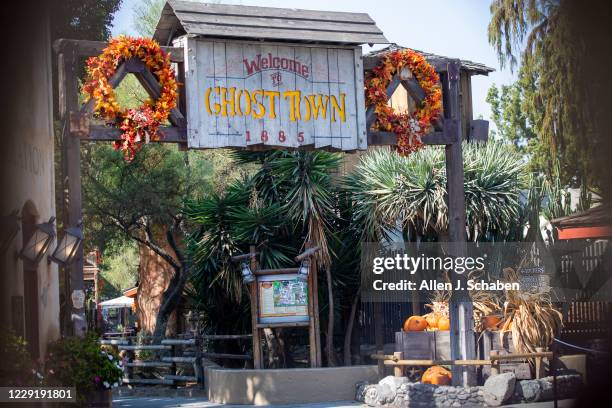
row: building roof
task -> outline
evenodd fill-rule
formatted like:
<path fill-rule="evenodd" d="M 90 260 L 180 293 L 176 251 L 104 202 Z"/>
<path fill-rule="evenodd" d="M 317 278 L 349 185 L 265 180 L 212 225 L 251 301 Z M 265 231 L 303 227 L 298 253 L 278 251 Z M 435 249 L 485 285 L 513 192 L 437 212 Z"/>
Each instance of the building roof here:
<path fill-rule="evenodd" d="M 491 72 L 496 70 L 481 63 L 471 61 L 462 59 L 459 60 L 461 64 L 461 68 L 469 72 L 477 74 L 486 75 Z M 430 64 L 436 66 L 448 61 L 455 59 L 450 57 L 442 56 L 418 50 L 413 50 L 422 54 Z M 385 48 L 367 53 L 364 57 L 369 57 L 373 58 L 380 57 L 390 52 L 391 52 L 408 48 L 397 44 L 391 44 Z"/>
<path fill-rule="evenodd" d="M 591 227 L 600 226 L 612 226 L 612 205 L 598 205 L 587 210 L 552 220 L 551 223 L 559 228 Z"/>
<path fill-rule="evenodd" d="M 188 34 L 197 36 L 303 42 L 313 42 L 351 44 L 378 43 L 388 43 L 382 32 L 367 13 L 335 12 L 217 4 L 190 1 L 168 0 L 164 7 L 153 38 L 163 45 L 169 45 L 172 40 L 178 36 Z"/>
<path fill-rule="evenodd" d="M 131 307 L 134 303 L 134 299 L 126 296 L 121 296 L 116 298 L 100 302 L 98 306 L 104 309 L 109 308 L 114 308 Z"/>

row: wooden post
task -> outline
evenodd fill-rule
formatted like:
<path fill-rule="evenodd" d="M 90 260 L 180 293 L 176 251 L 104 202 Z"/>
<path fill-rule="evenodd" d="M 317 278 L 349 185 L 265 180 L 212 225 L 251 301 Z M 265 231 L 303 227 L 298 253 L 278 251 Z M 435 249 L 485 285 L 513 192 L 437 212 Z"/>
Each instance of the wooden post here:
<path fill-rule="evenodd" d="M 496 359 L 492 359 L 491 362 L 491 369 L 490 374 L 491 376 L 500 374 L 500 360 Z M 496 350 L 491 350 L 490 353 L 490 357 L 497 356 L 500 352 Z"/>
<path fill-rule="evenodd" d="M 543 362 L 543 358 L 539 356 L 535 358 L 535 375 L 536 379 L 539 379 L 545 376 L 545 368 Z M 542 347 L 536 347 L 536 352 L 540 353 L 545 351 L 546 350 Z"/>
<path fill-rule="evenodd" d="M 446 82 L 447 89 L 445 103 L 445 121 L 452 121 L 451 131 L 457 132 L 455 142 L 445 146 L 448 201 L 448 214 L 449 224 L 448 229 L 450 245 L 449 253 L 456 257 L 466 256 L 466 222 L 463 161 L 462 154 L 462 138 L 460 80 L 460 62 L 456 60 L 448 64 Z M 475 342 L 473 330 L 473 311 L 471 300 L 466 288 L 467 277 L 453 272 L 456 279 L 461 281 L 463 290 L 453 290 L 449 305 L 450 320 L 451 360 L 475 360 Z M 456 365 L 452 367 L 454 385 L 472 386 L 477 384 L 474 367 Z"/>
<path fill-rule="evenodd" d="M 199 384 L 200 388 L 204 389 L 205 387 L 204 374 L 203 369 L 202 360 L 203 340 L 201 335 L 199 329 L 195 332 L 195 357 L 196 359 L 194 363 L 194 375 L 196 376 L 198 384 Z"/>
<path fill-rule="evenodd" d="M 70 112 L 79 110 L 79 94 L 77 78 L 78 55 L 75 45 L 67 42 L 58 57 L 58 66 L 60 113 L 63 123 L 62 148 L 63 212 L 63 224 L 64 228 L 78 225 L 82 218 L 81 180 L 80 163 L 80 139 L 73 136 L 70 132 L 69 120 Z M 65 283 L 70 289 L 66 294 L 70 296 L 66 299 L 72 323 L 72 335 L 83 336 L 87 327 L 84 308 L 75 309 L 70 297 L 74 291 L 84 290 L 83 277 L 83 246 L 79 246 L 73 262 L 65 268 L 69 271 L 69 281 Z"/>
<path fill-rule="evenodd" d="M 377 359 L 378 377 L 380 381 L 384 376 L 385 372 L 384 359 L 384 351 L 381 349 L 377 349 L 376 354 L 380 357 Z"/>
<path fill-rule="evenodd" d="M 260 331 L 258 328 L 259 319 L 258 318 L 258 281 L 256 276 L 255 281 L 249 285 L 250 299 L 251 313 L 252 317 L 253 353 L 254 369 L 263 369 L 262 350 Z M 252 257 L 250 260 L 250 267 L 253 272 L 258 268 L 256 257 Z M 255 253 L 256 249 L 254 245 L 250 245 L 250 253 Z"/>
<path fill-rule="evenodd" d="M 397 377 L 402 377 L 403 375 L 403 366 L 399 365 L 395 365 L 397 366 L 394 366 L 394 376 Z M 396 360 L 399 361 L 403 359 L 403 352 L 394 352 L 393 354 Z"/>

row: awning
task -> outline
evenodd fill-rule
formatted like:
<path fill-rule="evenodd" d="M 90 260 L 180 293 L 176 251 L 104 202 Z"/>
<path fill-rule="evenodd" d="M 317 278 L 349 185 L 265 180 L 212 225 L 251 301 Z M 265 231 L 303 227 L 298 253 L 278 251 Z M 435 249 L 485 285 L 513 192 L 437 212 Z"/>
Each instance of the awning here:
<path fill-rule="evenodd" d="M 114 308 L 131 307 L 134 303 L 134 299 L 126 296 L 120 296 L 120 297 L 101 302 L 100 302 L 98 306 L 104 309 L 110 308 Z"/>
<path fill-rule="evenodd" d="M 551 222 L 558 230 L 560 239 L 612 238 L 612 206 L 606 204 L 597 206 L 581 212 L 552 220 Z"/>

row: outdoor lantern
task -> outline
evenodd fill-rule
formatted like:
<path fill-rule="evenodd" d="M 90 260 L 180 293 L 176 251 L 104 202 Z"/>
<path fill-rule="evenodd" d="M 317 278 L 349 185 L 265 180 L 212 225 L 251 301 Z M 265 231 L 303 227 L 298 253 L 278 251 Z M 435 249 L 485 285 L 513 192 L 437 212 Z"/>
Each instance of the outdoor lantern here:
<path fill-rule="evenodd" d="M 0 254 L 4 253 L 9 247 L 20 229 L 19 224 L 18 209 L 10 214 L 0 218 Z"/>
<path fill-rule="evenodd" d="M 243 264 L 242 262 L 241 268 L 243 280 L 246 284 L 252 283 L 255 281 L 255 277 L 249 266 L 245 261 Z"/>
<path fill-rule="evenodd" d="M 26 244 L 19 253 L 19 257 L 32 263 L 37 264 L 46 253 L 55 237 L 55 232 L 54 225 L 55 217 L 52 216 L 48 222 L 36 225 L 34 232 Z"/>
<path fill-rule="evenodd" d="M 308 259 L 304 259 L 306 260 L 303 260 L 299 268 L 298 273 L 299 278 L 303 280 L 307 280 L 309 275 L 310 263 Z"/>
<path fill-rule="evenodd" d="M 51 260 L 63 266 L 70 264 L 74 259 L 80 246 L 83 241 L 83 235 L 80 226 L 68 228 L 64 231 L 62 239 L 58 243 L 53 253 L 50 257 Z"/>

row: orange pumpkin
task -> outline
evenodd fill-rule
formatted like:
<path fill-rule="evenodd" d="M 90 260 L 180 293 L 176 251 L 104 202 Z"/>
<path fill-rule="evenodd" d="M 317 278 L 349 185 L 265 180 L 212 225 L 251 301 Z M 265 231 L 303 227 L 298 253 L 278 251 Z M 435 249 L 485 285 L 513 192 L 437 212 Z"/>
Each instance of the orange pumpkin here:
<path fill-rule="evenodd" d="M 434 313 L 430 313 L 424 316 L 427 322 L 428 326 L 428 328 L 432 328 L 433 329 L 437 328 L 439 317 L 440 319 L 440 316 Z"/>
<path fill-rule="evenodd" d="M 423 374 L 421 380 L 422 383 L 432 384 L 439 385 L 450 385 L 452 380 L 452 375 L 450 371 L 445 368 L 441 366 L 432 366 L 427 369 Z"/>
<path fill-rule="evenodd" d="M 437 323 L 438 330 L 449 330 L 450 328 L 450 321 L 448 317 L 441 316 Z"/>
<path fill-rule="evenodd" d="M 484 327 L 488 329 L 497 330 L 501 322 L 501 318 L 499 316 L 493 315 L 488 315 L 483 318 L 483 323 Z"/>
<path fill-rule="evenodd" d="M 414 315 L 416 316 L 411 316 L 407 319 L 405 321 L 403 326 L 403 330 L 407 332 L 408 331 L 424 331 L 427 327 L 427 320 L 420 316 L 418 316 Z"/>

